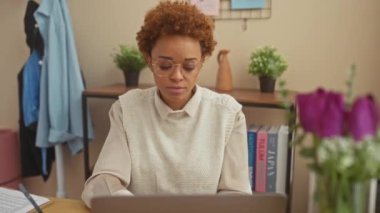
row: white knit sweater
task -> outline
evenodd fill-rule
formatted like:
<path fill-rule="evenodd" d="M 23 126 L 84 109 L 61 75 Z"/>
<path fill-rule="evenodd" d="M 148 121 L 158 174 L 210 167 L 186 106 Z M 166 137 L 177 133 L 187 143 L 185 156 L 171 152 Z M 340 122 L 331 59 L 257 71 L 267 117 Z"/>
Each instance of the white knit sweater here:
<path fill-rule="evenodd" d="M 236 192 L 251 193 L 248 175 L 247 142 L 246 124 L 244 115 L 241 110 L 241 106 L 231 96 L 219 94 L 198 86 L 196 92 L 182 110 L 173 111 L 159 98 L 156 87 L 143 90 L 138 89 L 130 91 L 119 97 L 119 101 L 115 102 L 110 111 L 111 129 L 98 159 L 92 176 L 87 180 L 82 197 L 88 205 L 92 196 L 112 194 L 121 189 L 127 190 L 135 195 L 154 194 L 214 194 L 224 192 Z"/>

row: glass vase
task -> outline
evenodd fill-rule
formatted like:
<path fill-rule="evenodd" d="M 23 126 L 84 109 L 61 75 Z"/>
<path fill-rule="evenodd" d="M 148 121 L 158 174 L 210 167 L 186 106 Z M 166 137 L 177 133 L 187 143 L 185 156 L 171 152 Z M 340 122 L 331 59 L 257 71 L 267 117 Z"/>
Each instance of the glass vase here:
<path fill-rule="evenodd" d="M 317 176 L 314 197 L 315 204 L 316 208 L 315 212 L 324 213 L 367 213 L 368 209 L 368 205 L 370 182 L 369 180 L 363 181 L 357 182 L 359 181 L 352 182 L 335 177 L 331 177 Z"/>

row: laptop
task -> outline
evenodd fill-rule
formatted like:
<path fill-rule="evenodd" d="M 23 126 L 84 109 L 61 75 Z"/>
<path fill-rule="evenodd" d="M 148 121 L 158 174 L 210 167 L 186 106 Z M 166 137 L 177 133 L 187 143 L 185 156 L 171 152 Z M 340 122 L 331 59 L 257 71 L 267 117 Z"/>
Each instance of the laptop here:
<path fill-rule="evenodd" d="M 213 195 L 206 195 L 166 196 L 137 196 L 99 197 L 92 199 L 92 212 L 97 213 L 102 213 L 109 212 L 116 213 L 120 212 L 135 213 L 285 213 L 287 200 L 285 195 L 272 193 L 256 193 L 252 195 L 221 195 L 217 196 Z"/>

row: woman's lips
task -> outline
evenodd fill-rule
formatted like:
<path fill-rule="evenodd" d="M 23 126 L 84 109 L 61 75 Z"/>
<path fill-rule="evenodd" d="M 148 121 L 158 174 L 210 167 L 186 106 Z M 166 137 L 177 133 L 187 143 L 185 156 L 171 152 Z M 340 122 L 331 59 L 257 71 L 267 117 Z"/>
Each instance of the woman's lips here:
<path fill-rule="evenodd" d="M 179 94 L 184 93 L 182 92 L 186 89 L 183 87 L 167 87 L 167 89 L 170 93 L 175 94 Z"/>

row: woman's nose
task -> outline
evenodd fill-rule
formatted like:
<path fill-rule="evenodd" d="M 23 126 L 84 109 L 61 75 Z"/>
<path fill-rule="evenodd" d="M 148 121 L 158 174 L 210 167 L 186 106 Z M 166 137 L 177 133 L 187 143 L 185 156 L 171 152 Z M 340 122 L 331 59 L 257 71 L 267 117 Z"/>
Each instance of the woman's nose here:
<path fill-rule="evenodd" d="M 173 68 L 172 72 L 170 76 L 171 79 L 176 80 L 183 80 L 184 78 L 182 71 L 182 67 L 181 64 L 175 64 Z"/>

